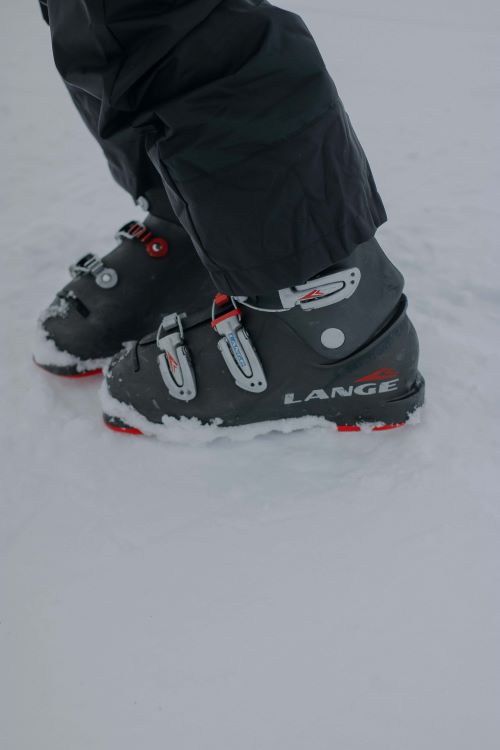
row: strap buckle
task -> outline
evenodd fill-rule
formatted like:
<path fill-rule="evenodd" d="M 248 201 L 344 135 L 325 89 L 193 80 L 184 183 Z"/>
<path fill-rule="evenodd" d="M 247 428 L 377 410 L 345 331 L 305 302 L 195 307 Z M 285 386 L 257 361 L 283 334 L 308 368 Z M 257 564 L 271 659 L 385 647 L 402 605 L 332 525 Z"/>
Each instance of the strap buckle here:
<path fill-rule="evenodd" d="M 135 221 L 129 221 L 124 225 L 116 232 L 114 237 L 116 241 L 120 241 L 124 239 L 132 240 L 136 238 L 139 238 L 147 233 L 148 231 L 145 226 L 145 225 Z"/>
<path fill-rule="evenodd" d="M 125 239 L 132 240 L 136 239 L 144 245 L 149 256 L 155 258 L 160 258 L 165 256 L 169 249 L 169 245 L 166 239 L 158 236 L 154 236 L 147 226 L 138 222 L 132 221 L 122 227 L 115 235 L 115 240 L 120 241 Z"/>
<path fill-rule="evenodd" d="M 98 286 L 104 289 L 110 289 L 116 286 L 118 282 L 118 274 L 113 268 L 106 267 L 100 258 L 94 254 L 90 253 L 81 258 L 74 264 L 71 265 L 69 270 L 72 277 L 76 278 L 83 275 L 92 275 Z"/>
<path fill-rule="evenodd" d="M 196 380 L 188 349 L 185 344 L 182 323 L 182 318 L 186 316 L 174 313 L 163 318 L 157 333 L 156 343 L 162 353 L 158 357 L 159 368 L 164 382 L 171 396 L 176 399 L 188 402 L 195 398 L 197 394 Z"/>
<path fill-rule="evenodd" d="M 214 302 L 212 328 L 219 334 L 220 338 L 217 345 L 228 369 L 238 387 L 252 393 L 261 393 L 267 389 L 267 380 L 261 362 L 248 333 L 241 323 L 241 311 L 236 306 L 233 300 L 225 295 L 217 295 Z M 219 315 L 215 317 L 216 306 L 222 307 Z"/>
<path fill-rule="evenodd" d="M 345 300 L 352 296 L 359 286 L 361 275 L 359 268 L 353 267 L 348 269 L 311 280 L 304 284 L 279 290 L 279 296 L 284 309 L 290 309 L 298 305 L 305 311 L 321 308 Z"/>

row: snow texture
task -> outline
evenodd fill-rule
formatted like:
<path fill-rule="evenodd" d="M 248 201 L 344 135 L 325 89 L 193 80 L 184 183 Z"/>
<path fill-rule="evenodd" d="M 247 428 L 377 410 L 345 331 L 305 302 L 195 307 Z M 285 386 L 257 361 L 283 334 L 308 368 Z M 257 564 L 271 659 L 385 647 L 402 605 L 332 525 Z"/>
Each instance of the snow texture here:
<path fill-rule="evenodd" d="M 67 382 L 33 367 L 30 345 L 37 316 L 67 280 L 67 266 L 89 250 L 100 255 L 112 248 L 114 230 L 139 213 L 114 185 L 96 145 L 78 119 L 52 66 L 48 34 L 33 0 L 4 0 L 2 7 L 2 265 L 0 295 L 2 307 L 0 565 L 0 745 L 5 750 L 133 750 L 162 747 L 183 750 L 495 750 L 500 746 L 500 565 L 498 331 L 500 314 L 499 117 L 500 10 L 496 0 L 423 0 L 413 4 L 392 0 L 287 0 L 286 7 L 300 12 L 314 33 L 371 162 L 391 219 L 378 239 L 406 276 L 411 315 L 421 336 L 421 364 L 429 395 L 420 426 L 383 433 L 339 434 L 325 427 L 237 442 L 227 439 L 186 445 L 118 435 L 102 428 L 98 397 L 99 379 Z"/>

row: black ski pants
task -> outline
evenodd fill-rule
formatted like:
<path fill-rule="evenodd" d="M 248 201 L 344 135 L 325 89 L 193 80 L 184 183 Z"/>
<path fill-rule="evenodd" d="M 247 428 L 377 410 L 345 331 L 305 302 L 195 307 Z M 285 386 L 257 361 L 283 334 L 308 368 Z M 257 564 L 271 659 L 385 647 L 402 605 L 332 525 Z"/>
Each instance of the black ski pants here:
<path fill-rule="evenodd" d="M 356 246 L 372 237 L 387 217 L 363 151 L 310 33 L 297 15 L 272 6 L 264 0 L 43 0 L 42 7 L 50 26 L 55 63 L 79 111 L 103 149 L 115 180 L 135 198 L 148 197 L 152 211 L 168 217 L 172 210 L 191 237 L 201 259 L 220 291 L 235 294 L 262 293 L 303 282 L 348 255 Z"/>

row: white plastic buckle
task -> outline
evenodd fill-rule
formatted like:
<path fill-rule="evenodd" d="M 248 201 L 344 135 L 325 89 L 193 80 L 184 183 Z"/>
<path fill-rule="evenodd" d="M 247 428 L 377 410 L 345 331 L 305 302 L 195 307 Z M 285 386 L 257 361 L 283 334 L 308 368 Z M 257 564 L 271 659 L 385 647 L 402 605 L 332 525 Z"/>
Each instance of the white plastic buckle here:
<path fill-rule="evenodd" d="M 118 282 L 118 274 L 113 268 L 106 267 L 100 258 L 94 254 L 89 253 L 74 264 L 70 266 L 70 273 L 73 278 L 83 275 L 92 275 L 98 286 L 104 289 L 110 289 L 116 286 Z"/>
<path fill-rule="evenodd" d="M 195 376 L 188 349 L 184 342 L 183 330 L 181 320 L 182 316 L 174 313 L 168 316 L 164 317 L 157 333 L 157 345 L 162 353 L 158 357 L 158 363 L 163 380 L 171 396 L 182 401 L 190 401 L 196 397 L 197 389 Z"/>
<path fill-rule="evenodd" d="M 290 309 L 298 305 L 305 311 L 321 308 L 347 299 L 353 295 L 360 283 L 361 275 L 359 268 L 355 267 L 315 279 L 304 284 L 289 288 L 279 290 L 279 295 L 283 308 Z"/>
<path fill-rule="evenodd" d="M 213 320 L 212 326 L 221 337 L 217 345 L 228 369 L 238 387 L 252 393 L 261 393 L 267 389 L 267 380 L 262 365 L 248 333 L 242 325 L 239 311 L 236 307 L 234 311 Z"/>
<path fill-rule="evenodd" d="M 126 224 L 117 231 L 114 236 L 115 240 L 118 242 L 124 239 L 132 240 L 138 238 L 138 234 L 140 237 L 141 231 L 137 231 L 133 233 L 129 230 L 136 227 L 143 232 L 147 231 L 145 225 L 139 222 L 135 221 L 131 221 Z"/>

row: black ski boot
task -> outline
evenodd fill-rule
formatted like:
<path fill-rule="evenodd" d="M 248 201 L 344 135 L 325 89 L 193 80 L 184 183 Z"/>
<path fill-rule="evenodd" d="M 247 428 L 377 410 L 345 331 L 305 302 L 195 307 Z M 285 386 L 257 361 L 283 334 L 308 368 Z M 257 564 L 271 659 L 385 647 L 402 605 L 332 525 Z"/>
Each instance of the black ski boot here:
<path fill-rule="evenodd" d="M 418 370 L 418 339 L 414 328 L 407 316 L 402 277 L 373 239 L 358 247 L 345 261 L 303 285 L 255 298 L 232 298 L 218 294 L 211 309 L 202 313 L 166 316 L 156 333 L 145 337 L 130 350 L 117 355 L 110 363 L 102 393 L 105 423 L 118 431 L 166 436 L 179 418 L 195 418 L 200 422 L 226 427 L 267 421 L 270 429 L 290 429 L 289 419 L 295 419 L 297 428 L 326 420 L 334 422 L 339 430 L 386 429 L 403 425 L 424 401 L 424 381 Z"/>
<path fill-rule="evenodd" d="M 188 236 L 180 225 L 149 215 L 143 224 L 130 221 L 115 235 L 119 245 L 102 259 L 92 254 L 86 255 L 70 268 L 72 279 L 57 295 L 53 303 L 40 316 L 34 350 L 34 361 L 53 374 L 77 377 L 99 373 L 108 359 L 120 350 L 125 342 L 138 339 L 159 324 L 164 315 L 177 309 L 183 309 L 192 300 L 194 306 L 209 304 L 214 294 L 214 288 L 207 272 L 202 265 Z"/>

